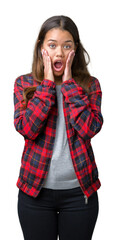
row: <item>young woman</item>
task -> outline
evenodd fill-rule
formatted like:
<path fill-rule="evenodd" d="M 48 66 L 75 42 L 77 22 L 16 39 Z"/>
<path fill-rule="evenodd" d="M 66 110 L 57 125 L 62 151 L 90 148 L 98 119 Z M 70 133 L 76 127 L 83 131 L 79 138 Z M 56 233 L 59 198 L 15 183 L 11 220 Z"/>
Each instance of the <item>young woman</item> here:
<path fill-rule="evenodd" d="M 42 26 L 36 42 L 32 67 L 32 72 L 28 74 L 19 76 L 15 81 L 14 90 L 14 101 L 15 107 L 14 122 L 16 130 L 23 135 L 25 142 L 24 150 L 22 155 L 21 166 L 17 186 L 19 188 L 18 197 L 18 215 L 25 240 L 57 240 L 57 236 L 62 240 L 91 240 L 98 214 L 99 209 L 98 196 L 97 191 L 100 187 L 101 183 L 98 177 L 98 172 L 91 144 L 91 138 L 95 136 L 101 129 L 103 122 L 103 118 L 101 112 L 101 101 L 102 93 L 98 79 L 90 75 L 87 66 L 90 59 L 80 40 L 78 30 L 74 22 L 69 18 L 65 16 L 54 16 L 45 21 Z M 85 54 L 88 56 L 88 62 L 86 62 Z"/>

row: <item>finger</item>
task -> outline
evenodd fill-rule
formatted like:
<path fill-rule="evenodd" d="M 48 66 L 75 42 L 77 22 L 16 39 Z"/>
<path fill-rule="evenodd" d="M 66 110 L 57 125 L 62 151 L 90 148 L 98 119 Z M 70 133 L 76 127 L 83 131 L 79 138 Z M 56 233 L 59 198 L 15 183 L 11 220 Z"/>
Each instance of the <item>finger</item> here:
<path fill-rule="evenodd" d="M 50 57 L 47 51 L 48 50 L 44 50 L 43 48 L 43 52 L 42 52 L 44 57 L 45 57 L 46 60 L 50 60 Z"/>
<path fill-rule="evenodd" d="M 51 59 L 47 51 L 45 49 L 46 62 L 48 66 L 51 66 Z"/>
<path fill-rule="evenodd" d="M 44 49 L 42 49 L 41 54 L 42 54 L 43 62 L 44 63 L 45 58 Z"/>
<path fill-rule="evenodd" d="M 69 58 L 70 63 L 72 63 L 73 59 L 75 55 L 75 51 L 73 49 L 70 53 Z"/>
<path fill-rule="evenodd" d="M 69 54 L 67 60 L 66 64 L 67 63 L 68 64 L 72 64 L 74 56 L 75 56 L 75 51 L 73 49 Z"/>
<path fill-rule="evenodd" d="M 47 51 L 48 50 L 42 49 L 42 53 L 44 66 L 44 75 L 45 79 L 49 79 L 53 81 L 54 81 L 54 78 L 52 68 L 52 64 L 51 59 Z"/>
<path fill-rule="evenodd" d="M 45 67 L 49 66 L 47 65 L 50 64 L 50 58 L 47 51 L 43 49 L 42 48 L 42 52 L 41 50 L 43 59 L 44 67 Z"/>
<path fill-rule="evenodd" d="M 44 49 L 42 49 L 41 51 L 42 57 L 43 55 Z"/>
<path fill-rule="evenodd" d="M 43 48 L 41 51 L 42 57 L 44 57 L 45 50 Z"/>
<path fill-rule="evenodd" d="M 43 49 L 42 50 L 41 52 L 43 57 L 48 56 L 49 56 L 47 51 Z"/>

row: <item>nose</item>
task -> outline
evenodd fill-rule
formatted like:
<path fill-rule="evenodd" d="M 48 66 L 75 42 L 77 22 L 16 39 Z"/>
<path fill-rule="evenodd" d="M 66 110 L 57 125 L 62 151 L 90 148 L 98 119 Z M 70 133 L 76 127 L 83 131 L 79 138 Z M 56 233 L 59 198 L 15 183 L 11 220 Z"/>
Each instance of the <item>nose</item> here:
<path fill-rule="evenodd" d="M 57 48 L 56 56 L 59 57 L 64 57 L 64 52 L 61 46 Z"/>

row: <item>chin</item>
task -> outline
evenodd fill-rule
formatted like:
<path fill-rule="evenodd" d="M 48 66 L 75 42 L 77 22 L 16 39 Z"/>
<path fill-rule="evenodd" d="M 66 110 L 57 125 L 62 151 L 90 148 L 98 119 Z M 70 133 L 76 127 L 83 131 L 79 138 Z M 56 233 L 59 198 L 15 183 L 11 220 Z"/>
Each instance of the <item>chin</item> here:
<path fill-rule="evenodd" d="M 54 76 L 58 77 L 62 77 L 63 73 L 63 71 L 61 72 L 54 72 Z"/>

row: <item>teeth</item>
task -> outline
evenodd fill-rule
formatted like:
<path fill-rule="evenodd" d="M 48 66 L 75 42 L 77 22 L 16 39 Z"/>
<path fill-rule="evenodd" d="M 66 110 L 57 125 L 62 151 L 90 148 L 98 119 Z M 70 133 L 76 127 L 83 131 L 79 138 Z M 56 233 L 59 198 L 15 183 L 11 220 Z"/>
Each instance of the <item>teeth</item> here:
<path fill-rule="evenodd" d="M 57 63 L 61 63 L 62 65 L 62 62 L 60 61 L 56 61 L 55 64 Z"/>
<path fill-rule="evenodd" d="M 62 61 L 60 60 L 56 61 L 53 63 L 62 63 Z"/>

